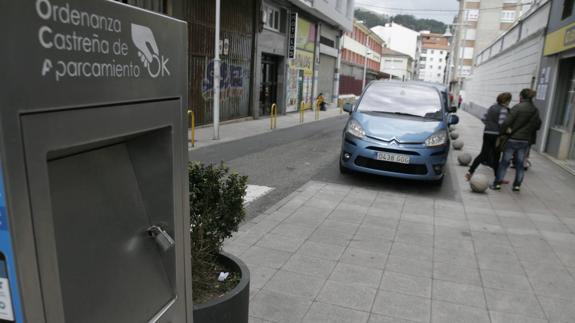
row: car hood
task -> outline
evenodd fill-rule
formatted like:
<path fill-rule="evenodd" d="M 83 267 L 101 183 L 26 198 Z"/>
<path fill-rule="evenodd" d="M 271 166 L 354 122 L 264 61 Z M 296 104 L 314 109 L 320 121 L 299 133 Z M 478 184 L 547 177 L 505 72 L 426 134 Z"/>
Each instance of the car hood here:
<path fill-rule="evenodd" d="M 415 117 L 394 115 L 376 114 L 378 115 L 356 112 L 351 116 L 361 124 L 367 136 L 384 141 L 390 141 L 394 139 L 400 143 L 423 143 L 429 136 L 438 131 L 446 128 L 443 121 L 426 119 Z"/>

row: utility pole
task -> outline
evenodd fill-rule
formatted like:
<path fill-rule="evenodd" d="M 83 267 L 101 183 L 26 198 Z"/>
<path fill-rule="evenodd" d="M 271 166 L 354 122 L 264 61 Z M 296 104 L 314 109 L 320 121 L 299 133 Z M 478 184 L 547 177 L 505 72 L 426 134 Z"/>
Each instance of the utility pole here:
<path fill-rule="evenodd" d="M 453 74 L 457 79 L 457 88 L 454 97 L 455 102 L 459 101 L 460 94 L 462 83 L 461 71 L 462 69 L 462 61 L 464 58 L 464 38 L 466 37 L 465 32 L 464 26 L 466 26 L 466 23 L 464 23 L 464 9 L 465 1 L 461 0 L 458 23 L 453 25 L 455 25 L 458 27 L 458 33 L 459 37 L 457 40 L 458 45 L 456 49 L 456 53 L 455 70 Z"/>
<path fill-rule="evenodd" d="M 333 88 L 332 103 L 338 104 L 339 94 L 340 75 L 342 50 L 344 46 L 344 33 L 345 32 L 341 31 L 339 36 L 337 40 L 338 40 L 338 53 L 336 61 L 336 66 L 334 76 Z"/>
<path fill-rule="evenodd" d="M 363 81 L 362 92 L 365 88 L 366 84 L 366 74 L 367 70 L 368 54 L 369 56 L 371 52 L 369 46 L 368 48 L 369 40 L 369 34 L 366 34 L 366 42 L 365 40 L 366 53 L 364 59 Z"/>
<path fill-rule="evenodd" d="M 221 0 L 215 0 L 215 41 L 214 45 L 213 82 L 213 140 L 219 140 L 220 99 L 220 85 L 221 81 L 220 64 L 220 56 L 219 52 L 220 48 L 220 8 Z"/>

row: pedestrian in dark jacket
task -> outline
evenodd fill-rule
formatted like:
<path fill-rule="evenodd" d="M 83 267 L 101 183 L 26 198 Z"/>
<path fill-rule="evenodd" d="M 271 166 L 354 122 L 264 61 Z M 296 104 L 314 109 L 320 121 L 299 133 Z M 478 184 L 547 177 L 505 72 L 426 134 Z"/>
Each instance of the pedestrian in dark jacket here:
<path fill-rule="evenodd" d="M 513 191 L 519 192 L 524 176 L 524 158 L 535 135 L 541 126 L 541 121 L 538 110 L 534 105 L 532 101 L 536 94 L 536 92 L 530 89 L 523 89 L 520 93 L 520 103 L 513 107 L 501 127 L 501 133 L 508 136 L 509 138 L 504 147 L 503 152 L 503 156 L 499 165 L 496 178 L 491 188 L 497 190 L 501 189 L 501 182 L 504 177 L 511 160 L 515 153 L 516 161 L 516 173 L 515 180 L 513 184 Z"/>
<path fill-rule="evenodd" d="M 478 166 L 482 163 L 486 164 L 493 168 L 496 177 L 500 157 L 500 153 L 497 151 L 496 146 L 497 139 L 500 134 L 500 128 L 508 115 L 509 111 L 509 104 L 513 96 L 508 92 L 497 95 L 497 103 L 490 107 L 482 120 L 485 125 L 483 136 L 483 142 L 480 154 L 475 158 L 465 178 L 468 182 L 473 175 Z"/>

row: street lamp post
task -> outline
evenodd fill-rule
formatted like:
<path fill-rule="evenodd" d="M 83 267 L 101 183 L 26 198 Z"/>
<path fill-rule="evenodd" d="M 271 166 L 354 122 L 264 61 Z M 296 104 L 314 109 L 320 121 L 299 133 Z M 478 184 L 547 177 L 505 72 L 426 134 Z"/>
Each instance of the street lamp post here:
<path fill-rule="evenodd" d="M 366 79 L 367 67 L 368 57 L 371 53 L 370 49 L 367 46 L 367 39 L 366 42 L 366 54 L 364 60 L 363 80 L 363 82 L 362 90 L 365 89 L 366 83 Z"/>
<path fill-rule="evenodd" d="M 218 141 L 219 137 L 220 105 L 220 58 L 219 54 L 220 44 L 220 0 L 216 0 L 215 5 L 215 40 L 214 47 L 213 82 L 213 139 Z"/>

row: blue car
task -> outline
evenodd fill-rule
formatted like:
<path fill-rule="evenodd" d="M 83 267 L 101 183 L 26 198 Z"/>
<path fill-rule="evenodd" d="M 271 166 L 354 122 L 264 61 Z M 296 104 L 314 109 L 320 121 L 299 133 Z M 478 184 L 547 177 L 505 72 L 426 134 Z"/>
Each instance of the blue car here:
<path fill-rule="evenodd" d="M 355 106 L 346 103 L 344 110 L 351 114 L 343 132 L 340 160 L 340 172 L 345 173 L 353 171 L 407 179 L 430 181 L 440 184 L 443 180 L 450 146 L 448 131 L 449 125 L 458 124 L 458 116 L 449 113 L 438 89 L 432 86 L 402 82 L 384 81 L 376 81 L 370 83 Z"/>

